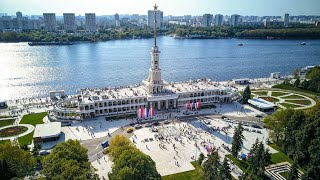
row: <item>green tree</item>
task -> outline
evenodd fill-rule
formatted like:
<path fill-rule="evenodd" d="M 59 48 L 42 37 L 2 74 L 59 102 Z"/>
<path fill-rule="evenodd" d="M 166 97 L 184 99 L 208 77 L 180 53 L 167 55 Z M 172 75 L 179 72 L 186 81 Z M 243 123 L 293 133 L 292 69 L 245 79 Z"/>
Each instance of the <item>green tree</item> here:
<path fill-rule="evenodd" d="M 295 87 L 299 87 L 300 83 L 300 78 L 298 76 L 294 83 L 294 85 Z"/>
<path fill-rule="evenodd" d="M 288 174 L 288 180 L 298 180 L 299 178 L 298 165 L 295 161 L 292 165 L 290 170 Z"/>
<path fill-rule="evenodd" d="M 126 150 L 134 149 L 134 147 L 131 142 L 127 137 L 121 135 L 117 135 L 110 140 L 110 144 L 107 150 L 107 153 L 115 160 Z"/>
<path fill-rule="evenodd" d="M 200 153 L 198 160 L 198 164 L 200 164 L 201 165 L 204 159 L 205 158 L 203 153 Z"/>
<path fill-rule="evenodd" d="M 291 109 L 285 109 L 287 110 L 277 111 L 271 115 L 264 118 L 264 122 L 267 128 L 270 129 L 269 135 L 272 140 L 279 145 L 281 145 L 283 138 L 284 140 L 284 135 L 286 123 L 288 119 L 292 116 L 293 112 L 293 110 Z"/>
<path fill-rule="evenodd" d="M 98 179 L 97 173 L 95 175 L 95 170 L 88 161 L 87 149 L 81 146 L 80 142 L 76 140 L 68 140 L 68 141 L 60 143 L 53 149 L 49 155 L 44 158 L 43 163 L 43 169 L 42 173 L 46 176 L 47 179 L 77 179 L 81 180 L 90 179 Z"/>
<path fill-rule="evenodd" d="M 114 161 L 114 165 L 112 167 L 112 171 L 108 175 L 110 180 L 154 180 L 158 179 L 160 180 L 161 178 L 160 174 L 157 172 L 156 168 L 155 163 L 150 157 L 150 156 L 144 154 L 139 150 L 135 148 L 133 149 L 128 149 L 122 152 L 120 156 Z"/>
<path fill-rule="evenodd" d="M 259 178 L 263 178 L 265 177 L 264 170 L 265 172 L 265 167 L 269 165 L 271 162 L 271 154 L 270 154 L 268 149 L 265 150 L 263 143 L 261 142 L 257 139 L 250 150 L 251 157 L 248 157 L 248 160 L 247 160 L 249 164 L 248 171 L 249 174 L 252 174 L 258 177 Z"/>
<path fill-rule="evenodd" d="M 244 130 L 241 123 L 239 123 L 237 128 L 235 130 L 232 142 L 231 154 L 235 157 L 237 158 L 238 154 L 240 151 L 242 147 L 244 138 L 243 134 L 243 130 Z"/>
<path fill-rule="evenodd" d="M 244 89 L 244 90 L 242 102 L 244 103 L 242 104 L 247 104 L 249 99 L 250 99 L 251 93 L 251 91 L 249 85 Z"/>
<path fill-rule="evenodd" d="M 220 176 L 219 180 L 220 179 L 223 180 L 231 180 L 232 178 L 231 172 L 230 169 L 227 158 L 225 157 L 221 166 L 220 167 L 220 172 L 219 170 Z"/>
<path fill-rule="evenodd" d="M 32 171 L 36 164 L 36 160 L 33 158 L 31 153 L 27 151 L 20 149 L 17 145 L 11 144 L 11 142 L 8 143 L 0 144 L 0 177 L 4 179 L 8 179 L 15 178 L 15 177 L 22 178 L 28 175 L 31 175 Z"/>
<path fill-rule="evenodd" d="M 208 159 L 204 162 L 203 169 L 203 171 L 205 179 L 209 180 L 213 180 L 218 179 L 220 175 L 219 171 L 221 164 L 220 166 L 219 160 L 220 158 L 217 151 L 213 151 L 208 155 Z"/>

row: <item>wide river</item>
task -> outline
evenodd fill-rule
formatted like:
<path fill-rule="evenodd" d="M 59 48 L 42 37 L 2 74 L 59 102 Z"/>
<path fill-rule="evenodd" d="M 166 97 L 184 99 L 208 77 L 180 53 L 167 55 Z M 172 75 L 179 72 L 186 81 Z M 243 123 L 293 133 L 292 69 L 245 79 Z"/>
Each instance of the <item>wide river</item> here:
<path fill-rule="evenodd" d="M 64 90 L 69 94 L 73 94 L 81 88 L 90 87 L 109 87 L 139 83 L 148 76 L 150 64 L 150 51 L 153 44 L 153 39 L 143 39 L 141 40 L 121 40 L 93 43 L 81 43 L 68 46 L 30 46 L 26 43 L 0 43 L 0 99 L 15 99 L 25 97 L 38 97 L 49 96 L 49 91 L 56 90 Z M 283 75 L 289 75 L 294 69 L 304 67 L 308 65 L 320 65 L 320 40 L 305 40 L 307 46 L 300 46 L 301 40 L 242 40 L 236 39 L 178 40 L 167 37 L 158 37 L 158 45 L 161 51 L 160 58 L 160 66 L 162 70 L 162 76 L 167 82 L 202 78 L 206 77 L 216 81 L 227 80 L 246 77 L 251 78 L 269 76 L 271 72 L 279 72 Z M 237 46 L 241 42 L 245 46 Z"/>

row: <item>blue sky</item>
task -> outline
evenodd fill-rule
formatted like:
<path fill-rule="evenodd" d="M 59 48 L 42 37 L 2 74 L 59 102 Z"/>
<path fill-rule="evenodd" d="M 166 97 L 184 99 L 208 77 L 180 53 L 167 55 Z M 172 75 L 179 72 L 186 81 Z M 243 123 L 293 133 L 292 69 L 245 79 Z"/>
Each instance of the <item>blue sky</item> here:
<path fill-rule="evenodd" d="M 156 0 L 158 1 L 152 0 L 0 0 L 0 13 L 4 12 L 13 15 L 17 10 L 29 15 L 34 14 L 40 15 L 44 12 L 54 12 L 58 15 L 62 15 L 63 12 L 73 12 L 82 15 L 87 12 L 94 12 L 98 15 L 109 15 L 117 13 L 122 14 L 147 14 L 147 10 L 151 9 L 155 1 L 158 5 L 160 10 L 164 11 L 164 15 L 201 15 L 205 13 L 216 14 L 220 13 L 226 15 L 236 14 L 245 15 L 257 15 L 261 16 L 266 15 L 282 15 L 287 12 L 291 15 L 320 15 L 320 0 Z"/>

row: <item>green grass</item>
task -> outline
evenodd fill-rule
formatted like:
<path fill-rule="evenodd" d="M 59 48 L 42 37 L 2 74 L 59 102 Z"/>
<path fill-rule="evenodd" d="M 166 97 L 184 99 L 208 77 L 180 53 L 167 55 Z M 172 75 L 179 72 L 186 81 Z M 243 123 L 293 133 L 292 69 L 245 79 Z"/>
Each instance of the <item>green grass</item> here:
<path fill-rule="evenodd" d="M 286 179 L 288 179 L 289 172 L 287 171 L 280 173 L 279 174 Z"/>
<path fill-rule="evenodd" d="M 9 126 L 7 125 L 12 125 L 15 120 L 16 119 L 9 119 L 5 120 L 0 120 L 0 127 Z"/>
<path fill-rule="evenodd" d="M 164 180 L 185 180 L 189 179 L 196 180 L 200 180 L 204 179 L 202 173 L 203 175 L 202 168 L 195 160 L 195 162 L 191 162 L 191 163 L 195 168 L 195 170 L 188 171 L 180 173 L 164 176 L 161 178 Z"/>
<path fill-rule="evenodd" d="M 277 84 L 279 85 L 275 85 L 271 88 L 277 88 L 281 89 L 290 90 L 301 92 L 314 95 L 320 96 L 320 93 L 315 92 L 307 90 L 306 90 L 296 87 L 293 86 L 288 84 Z"/>
<path fill-rule="evenodd" d="M 280 103 L 281 105 L 287 108 L 294 108 L 303 107 L 301 106 L 292 104 L 284 103 Z"/>
<path fill-rule="evenodd" d="M 283 162 L 290 162 L 288 163 L 293 164 L 293 160 L 290 159 L 289 156 L 288 156 L 284 153 L 282 151 L 280 147 L 274 144 L 273 144 L 268 145 L 279 152 L 272 154 L 271 155 L 271 160 L 272 164 L 275 164 Z"/>
<path fill-rule="evenodd" d="M 289 102 L 299 104 L 305 105 L 309 105 L 312 103 L 308 100 L 286 100 L 286 102 Z"/>
<path fill-rule="evenodd" d="M 25 145 L 30 145 L 32 142 L 32 140 L 34 132 L 33 130 L 32 132 L 24 136 L 18 138 L 18 140 L 20 147 L 24 146 Z"/>
<path fill-rule="evenodd" d="M 230 160 L 244 172 L 245 172 L 249 165 L 246 161 L 240 160 L 239 160 L 230 154 L 226 155 Z"/>
<path fill-rule="evenodd" d="M 28 115 L 24 115 L 21 121 L 20 120 L 20 124 L 30 124 L 34 126 L 37 124 L 43 124 L 43 118 L 48 114 L 45 112 L 41 113 L 37 113 Z"/>
<path fill-rule="evenodd" d="M 289 95 L 291 96 L 282 97 L 282 99 L 306 99 L 304 97 L 297 95 Z"/>
<path fill-rule="evenodd" d="M 282 96 L 287 94 L 289 93 L 283 92 L 272 92 L 272 95 L 270 96 L 276 96 L 274 97 Z"/>
<path fill-rule="evenodd" d="M 36 126 L 36 124 L 43 124 L 43 118 L 48 114 L 45 112 L 41 113 L 37 113 L 28 115 L 24 115 L 21 121 L 20 120 L 20 124 L 30 124 L 34 126 Z M 32 132 L 22 137 L 19 137 L 18 140 L 21 148 L 24 145 L 30 145 L 32 142 L 32 140 L 34 132 L 33 130 Z"/>
<path fill-rule="evenodd" d="M 6 143 L 6 142 L 10 142 L 10 140 L 0 140 L 0 145 Z"/>
<path fill-rule="evenodd" d="M 269 92 L 265 91 L 256 91 L 252 92 L 253 94 L 261 96 L 267 96 L 267 93 Z"/>

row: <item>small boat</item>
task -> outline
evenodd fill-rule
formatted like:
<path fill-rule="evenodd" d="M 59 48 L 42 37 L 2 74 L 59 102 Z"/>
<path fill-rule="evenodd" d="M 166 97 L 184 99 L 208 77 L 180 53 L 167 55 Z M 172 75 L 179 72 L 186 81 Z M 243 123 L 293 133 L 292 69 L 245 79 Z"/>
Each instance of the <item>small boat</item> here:
<path fill-rule="evenodd" d="M 303 42 L 299 45 L 307 45 L 305 44 L 307 43 Z"/>
<path fill-rule="evenodd" d="M 241 43 L 239 43 L 238 46 L 243 46 L 243 44 Z"/>

